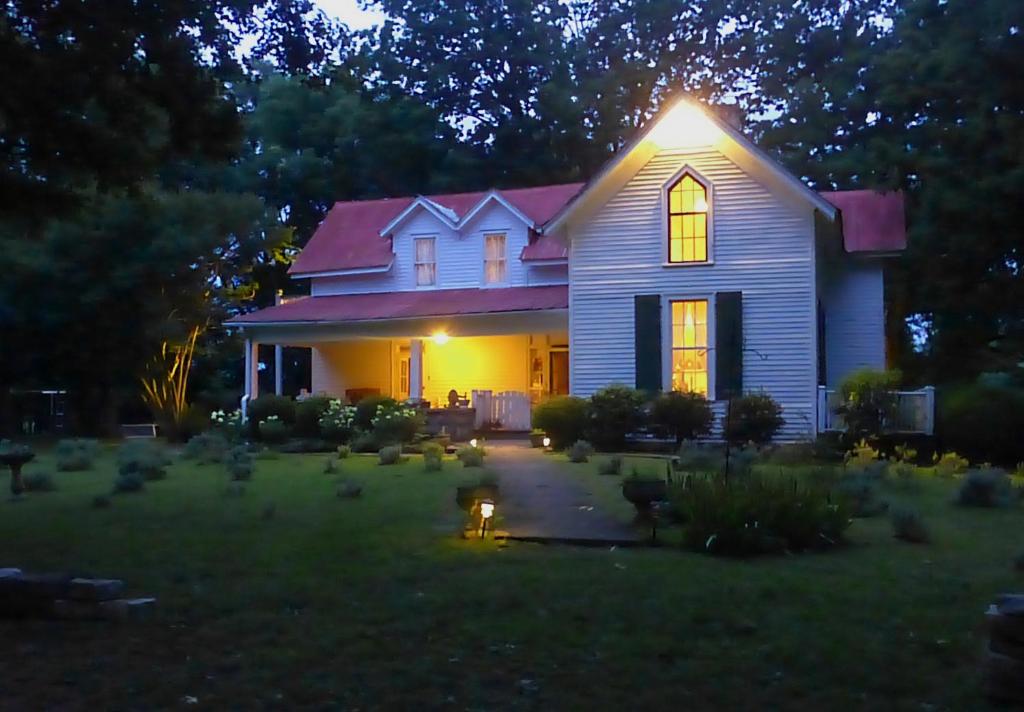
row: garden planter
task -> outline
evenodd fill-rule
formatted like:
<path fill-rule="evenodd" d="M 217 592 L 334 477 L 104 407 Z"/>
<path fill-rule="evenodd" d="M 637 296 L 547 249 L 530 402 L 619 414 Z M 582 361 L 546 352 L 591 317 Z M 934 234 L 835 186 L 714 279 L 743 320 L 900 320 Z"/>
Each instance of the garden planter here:
<path fill-rule="evenodd" d="M 546 436 L 547 437 L 545 433 L 531 433 L 529 437 L 530 441 L 531 447 L 535 448 L 539 448 L 543 447 L 543 442 Z"/>
<path fill-rule="evenodd" d="M 624 498 L 635 506 L 638 512 L 643 513 L 649 512 L 653 503 L 667 500 L 667 483 L 663 480 L 645 480 L 625 479 L 622 485 L 622 490 Z"/>

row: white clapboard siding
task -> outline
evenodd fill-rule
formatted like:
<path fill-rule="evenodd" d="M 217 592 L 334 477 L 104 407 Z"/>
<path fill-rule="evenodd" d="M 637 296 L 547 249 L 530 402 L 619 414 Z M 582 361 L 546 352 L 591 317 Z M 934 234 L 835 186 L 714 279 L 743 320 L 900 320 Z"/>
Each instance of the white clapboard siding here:
<path fill-rule="evenodd" d="M 484 286 L 484 233 L 501 232 L 506 234 L 507 281 L 495 286 L 523 286 L 530 283 L 539 284 L 565 283 L 564 271 L 559 282 L 555 272 L 537 273 L 537 268 L 527 268 L 519 258 L 528 241 L 528 227 L 505 207 L 496 202 L 490 202 L 473 220 L 457 233 L 427 211 L 421 211 L 401 226 L 393 238 L 394 265 L 387 273 L 315 278 L 311 279 L 311 293 L 315 296 L 358 293 L 368 293 L 432 289 L 474 288 Z M 436 282 L 435 287 L 417 287 L 415 281 L 414 238 L 435 236 Z"/>
<path fill-rule="evenodd" d="M 825 314 L 826 382 L 831 387 L 837 387 L 846 375 L 857 369 L 867 367 L 881 369 L 886 365 L 885 343 L 883 267 L 880 259 L 860 259 L 844 256 L 828 262 L 823 270 L 821 282 L 821 302 Z"/>
<path fill-rule="evenodd" d="M 585 396 L 610 383 L 635 383 L 634 332 L 634 295 L 657 294 L 675 298 L 709 297 L 722 290 L 743 292 L 744 389 L 767 391 L 782 404 L 787 424 L 782 437 L 799 438 L 813 433 L 816 422 L 816 314 L 814 229 L 812 206 L 795 206 L 771 193 L 718 151 L 703 149 L 691 151 L 663 151 L 653 158 L 625 187 L 587 221 L 571 228 L 570 291 L 570 331 L 571 387 L 574 394 Z M 687 164 L 712 183 L 713 265 L 665 267 L 662 187 Z"/>

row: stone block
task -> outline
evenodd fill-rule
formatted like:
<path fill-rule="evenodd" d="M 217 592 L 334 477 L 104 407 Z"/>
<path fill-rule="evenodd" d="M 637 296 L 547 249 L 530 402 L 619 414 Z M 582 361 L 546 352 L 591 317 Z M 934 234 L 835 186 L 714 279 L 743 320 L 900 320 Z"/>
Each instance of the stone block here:
<path fill-rule="evenodd" d="M 121 580 L 109 579 L 98 579 L 77 578 L 70 580 L 69 598 L 82 601 L 105 601 L 118 598 L 125 587 Z"/>
<path fill-rule="evenodd" d="M 98 603 L 106 619 L 113 620 L 140 620 L 149 616 L 155 607 L 157 599 L 152 597 L 143 597 L 142 598 L 120 599 Z"/>

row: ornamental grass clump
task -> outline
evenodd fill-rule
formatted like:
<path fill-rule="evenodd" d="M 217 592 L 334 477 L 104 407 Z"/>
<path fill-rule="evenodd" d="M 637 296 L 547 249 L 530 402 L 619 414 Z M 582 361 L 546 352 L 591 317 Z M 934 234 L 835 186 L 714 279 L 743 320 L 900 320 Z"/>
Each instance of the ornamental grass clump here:
<path fill-rule="evenodd" d="M 62 472 L 91 470 L 99 451 L 99 445 L 96 440 L 88 439 L 62 439 L 56 445 L 54 451 L 57 470 Z"/>
<path fill-rule="evenodd" d="M 624 463 L 624 458 L 620 455 L 613 455 L 600 463 L 598 467 L 598 474 L 609 476 L 617 476 L 621 475 Z"/>
<path fill-rule="evenodd" d="M 948 452 L 940 455 L 936 453 L 933 459 L 933 471 L 935 476 L 948 479 L 966 473 L 970 465 L 968 460 L 955 452 Z"/>
<path fill-rule="evenodd" d="M 685 441 L 673 461 L 673 468 L 679 471 L 694 474 L 701 473 L 718 473 L 724 469 L 724 454 L 721 448 L 699 444 L 694 441 Z"/>
<path fill-rule="evenodd" d="M 422 448 L 422 453 L 425 471 L 440 471 L 443 467 L 443 461 L 444 449 L 440 444 L 433 442 L 426 442 Z"/>
<path fill-rule="evenodd" d="M 961 483 L 955 499 L 956 503 L 962 506 L 980 507 L 991 508 L 1009 506 L 1015 499 L 1013 489 L 1009 477 L 1005 471 L 997 468 L 986 467 L 968 471 L 965 475 Z"/>
<path fill-rule="evenodd" d="M 200 464 L 216 464 L 222 462 L 230 447 L 227 439 L 222 434 L 215 432 L 207 432 L 191 437 L 183 449 L 182 456 L 186 459 L 193 460 Z"/>
<path fill-rule="evenodd" d="M 569 461 L 573 463 L 586 463 L 594 452 L 594 447 L 588 441 L 582 440 L 578 440 L 572 445 L 567 454 Z"/>
<path fill-rule="evenodd" d="M 350 456 L 351 452 L 351 448 L 347 445 L 339 445 L 336 450 L 338 460 L 346 459 Z"/>
<path fill-rule="evenodd" d="M 879 498 L 879 478 L 862 469 L 858 471 L 848 471 L 839 481 L 836 487 L 837 494 L 846 499 L 851 509 L 851 515 L 856 518 L 867 518 L 876 516 L 885 512 L 888 508 L 888 504 Z"/>
<path fill-rule="evenodd" d="M 380 449 L 378 453 L 379 460 L 379 464 L 387 466 L 399 464 L 402 460 L 402 456 L 401 449 L 397 446 L 387 446 Z"/>
<path fill-rule="evenodd" d="M 244 444 L 233 448 L 228 452 L 224 460 L 224 464 L 231 480 L 237 482 L 250 480 L 254 470 L 254 465 L 252 452 Z"/>
<path fill-rule="evenodd" d="M 323 438 L 335 443 L 347 443 L 353 435 L 356 412 L 356 407 L 344 404 L 341 400 L 331 399 L 317 421 L 319 430 Z"/>
<path fill-rule="evenodd" d="M 147 481 L 163 480 L 166 476 L 166 468 L 170 463 L 170 459 L 166 451 L 161 445 L 148 441 L 131 441 L 121 446 L 118 451 L 118 470 L 120 475 L 137 474 Z"/>
<path fill-rule="evenodd" d="M 136 493 L 142 491 L 145 485 L 145 478 L 140 474 L 136 472 L 127 472 L 119 475 L 115 480 L 113 489 L 115 493 Z"/>
<path fill-rule="evenodd" d="M 57 488 L 53 476 L 47 472 L 33 472 L 27 473 L 24 477 L 24 487 L 25 491 L 38 493 L 55 491 Z"/>
<path fill-rule="evenodd" d="M 690 476 L 671 488 L 669 496 L 675 512 L 685 524 L 683 540 L 684 546 L 695 551 L 725 556 L 748 556 L 786 551 L 795 552 L 828 548 L 840 544 L 851 521 L 848 505 L 841 498 L 833 502 L 825 491 L 789 479 L 758 476 L 734 478 Z"/>
<path fill-rule="evenodd" d="M 930 539 L 930 534 L 919 513 L 915 510 L 907 508 L 901 508 L 893 511 L 891 517 L 893 536 L 898 539 L 912 543 L 928 543 Z"/>

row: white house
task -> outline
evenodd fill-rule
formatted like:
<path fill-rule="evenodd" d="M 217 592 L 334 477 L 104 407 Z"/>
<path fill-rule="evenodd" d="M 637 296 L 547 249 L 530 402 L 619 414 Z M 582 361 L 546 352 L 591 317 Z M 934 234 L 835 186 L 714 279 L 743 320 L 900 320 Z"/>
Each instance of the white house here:
<path fill-rule="evenodd" d="M 807 437 L 828 426 L 824 393 L 854 368 L 886 366 L 883 262 L 905 247 L 902 195 L 866 191 L 817 194 L 751 143 L 742 133 L 695 104 L 683 99 L 661 114 L 586 184 L 336 203 L 290 270 L 293 279 L 310 280 L 310 295 L 228 321 L 247 337 L 247 397 L 256 396 L 255 349 L 259 343 L 312 348 L 312 390 L 355 399 L 371 392 L 447 405 L 452 391 L 472 401 L 479 421 L 497 419 L 507 428 L 528 428 L 530 405 L 553 394 L 588 395 L 611 382 L 652 390 L 685 389 L 705 393 L 719 407 L 729 394 L 765 390 L 783 405 L 787 438 Z"/>

